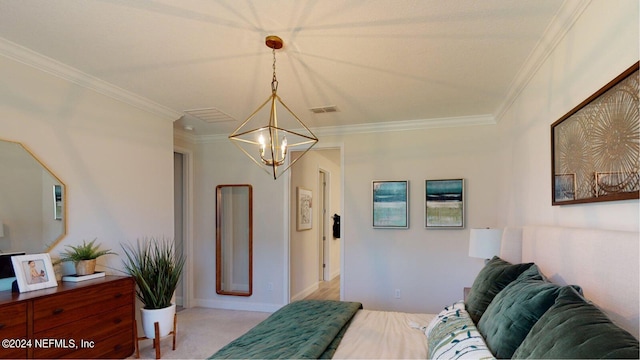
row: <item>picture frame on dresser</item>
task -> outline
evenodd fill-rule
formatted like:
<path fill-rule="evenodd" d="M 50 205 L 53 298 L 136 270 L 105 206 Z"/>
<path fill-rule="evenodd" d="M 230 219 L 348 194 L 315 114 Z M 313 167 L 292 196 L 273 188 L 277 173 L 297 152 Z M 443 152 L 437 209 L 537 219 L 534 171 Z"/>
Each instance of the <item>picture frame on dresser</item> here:
<path fill-rule="evenodd" d="M 39 254 L 31 254 L 16 256 L 11 258 L 19 290 L 21 293 L 58 286 L 50 255 L 47 253 L 41 253 Z"/>

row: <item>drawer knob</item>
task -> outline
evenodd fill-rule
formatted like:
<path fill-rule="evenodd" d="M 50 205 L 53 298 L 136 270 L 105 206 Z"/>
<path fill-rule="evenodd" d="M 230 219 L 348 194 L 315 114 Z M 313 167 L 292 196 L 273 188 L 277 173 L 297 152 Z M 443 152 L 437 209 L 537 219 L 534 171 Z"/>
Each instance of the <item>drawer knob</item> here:
<path fill-rule="evenodd" d="M 53 310 L 53 314 L 56 315 L 60 314 L 65 310 L 61 308 L 57 308 Z"/>
<path fill-rule="evenodd" d="M 117 293 L 117 295 L 116 293 L 114 297 L 117 298 L 115 299 L 122 297 L 123 296 L 122 293 Z"/>
<path fill-rule="evenodd" d="M 0 323 L 0 329 L 4 328 L 5 326 L 5 324 L 4 323 Z"/>
<path fill-rule="evenodd" d="M 120 318 L 115 318 L 113 321 L 114 324 L 118 324 L 122 322 L 122 319 Z"/>

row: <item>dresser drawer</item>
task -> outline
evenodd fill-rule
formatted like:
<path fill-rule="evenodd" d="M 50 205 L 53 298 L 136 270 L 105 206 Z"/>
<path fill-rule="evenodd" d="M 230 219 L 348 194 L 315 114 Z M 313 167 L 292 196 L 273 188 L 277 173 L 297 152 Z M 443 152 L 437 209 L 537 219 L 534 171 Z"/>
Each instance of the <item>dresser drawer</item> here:
<path fill-rule="evenodd" d="M 21 303 L 13 304 L 0 307 L 0 339 L 5 339 L 19 337 L 27 337 L 27 305 L 26 301 Z"/>
<path fill-rule="evenodd" d="M 81 358 L 85 359 L 94 358 L 124 358 L 130 356 L 134 351 L 134 340 L 131 331 L 118 331 L 111 334 L 111 336 L 91 344 L 87 344 L 83 347 L 81 343 L 76 343 L 77 349 L 52 348 L 46 349 L 34 349 L 33 358 Z"/>
<path fill-rule="evenodd" d="M 0 340 L 11 339 L 27 339 L 27 302 L 22 302 L 0 307 Z M 27 352 L 26 348 L 5 348 L 4 346 L 0 346 L 0 358 L 6 359 L 17 358 L 24 358 L 27 356 Z"/>
<path fill-rule="evenodd" d="M 134 313 L 133 304 L 129 304 L 111 310 L 107 313 L 99 314 L 91 316 L 71 324 L 67 324 L 39 332 L 34 333 L 34 338 L 55 339 L 73 339 L 76 345 L 80 346 L 82 340 L 98 344 L 103 340 L 117 333 L 128 333 L 133 340 L 133 323 Z"/>
<path fill-rule="evenodd" d="M 74 290 L 72 295 L 67 295 L 62 293 L 39 299 L 35 299 L 33 303 L 34 334 L 42 331 L 73 322 L 95 315 L 111 311 L 115 308 L 130 304 L 132 303 L 133 293 L 133 282 L 128 279 L 128 281 L 115 281 L 99 286 L 95 286 Z"/>

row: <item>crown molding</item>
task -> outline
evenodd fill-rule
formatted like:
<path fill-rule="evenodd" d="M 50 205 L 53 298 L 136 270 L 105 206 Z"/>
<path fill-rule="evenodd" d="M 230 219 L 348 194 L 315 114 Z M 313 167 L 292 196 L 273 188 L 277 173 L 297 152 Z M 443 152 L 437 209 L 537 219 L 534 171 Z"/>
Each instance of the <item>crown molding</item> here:
<path fill-rule="evenodd" d="M 193 143 L 191 144 L 198 142 L 198 137 L 192 133 L 187 131 L 176 128 L 174 128 L 174 139 L 180 140 L 184 141 L 188 143 Z"/>
<path fill-rule="evenodd" d="M 486 125 L 496 125 L 495 118 L 490 114 L 486 115 L 455 117 L 413 120 L 395 121 L 365 124 L 325 127 L 309 128 L 317 137 L 341 135 L 373 133 L 387 132 L 410 131 L 438 128 L 447 128 Z M 173 132 L 182 139 L 194 143 L 209 143 L 228 140 L 228 134 L 193 135 L 189 134 L 183 135 L 183 131 L 177 129 Z M 184 135 L 190 135 L 188 138 Z"/>
<path fill-rule="evenodd" d="M 565 0 L 556 14 L 546 29 L 544 34 L 532 51 L 514 79 L 510 86 L 504 101 L 495 112 L 495 117 L 498 123 L 513 104 L 557 46 L 566 35 L 588 6 L 592 0 Z"/>
<path fill-rule="evenodd" d="M 485 115 L 438 118 L 428 119 L 410 120 L 394 121 L 375 123 L 315 128 L 311 129 L 316 136 L 325 136 L 372 133 L 420 130 L 438 128 L 464 127 L 468 126 L 487 125 L 495 125 L 496 121 L 493 115 L 488 114 Z"/>
<path fill-rule="evenodd" d="M 181 113 L 104 81 L 67 65 L 22 46 L 0 37 L 0 55 L 4 56 L 52 75 L 112 98 L 163 118 L 167 120 L 174 121 L 181 117 Z"/>

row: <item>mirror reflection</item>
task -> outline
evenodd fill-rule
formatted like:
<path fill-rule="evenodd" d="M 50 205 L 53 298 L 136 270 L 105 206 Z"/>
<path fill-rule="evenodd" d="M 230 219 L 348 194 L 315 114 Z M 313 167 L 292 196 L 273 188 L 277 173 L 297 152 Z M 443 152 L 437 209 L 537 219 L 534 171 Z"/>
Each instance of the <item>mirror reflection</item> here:
<path fill-rule="evenodd" d="M 47 168 L 38 158 L 21 143 L 4 140 L 0 140 L 0 235 L 0 252 L 13 252 L 40 253 L 49 251 L 66 233 L 66 189 L 62 181 Z"/>
<path fill-rule="evenodd" d="M 252 186 L 244 184 L 220 185 L 216 187 L 216 293 L 223 295 L 250 296 L 252 292 Z"/>

